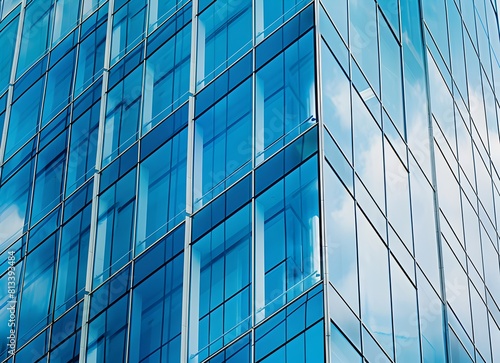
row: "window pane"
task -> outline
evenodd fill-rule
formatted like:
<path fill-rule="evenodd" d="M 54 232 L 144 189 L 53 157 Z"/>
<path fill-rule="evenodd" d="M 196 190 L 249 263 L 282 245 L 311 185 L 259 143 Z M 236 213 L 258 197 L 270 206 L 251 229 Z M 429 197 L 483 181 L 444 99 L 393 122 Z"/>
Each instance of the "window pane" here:
<path fill-rule="evenodd" d="M 3 28 L 0 32 L 0 49 L 2 49 L 2 57 L 0 57 L 0 93 L 4 91 L 7 87 L 9 83 L 11 74 L 11 68 L 12 68 L 14 52 L 16 44 L 17 32 L 19 19 L 19 15 L 16 18 Z"/>
<path fill-rule="evenodd" d="M 189 0 L 150 0 L 149 7 L 149 33 L 155 29 L 165 20 L 169 17 L 177 10 L 181 8 Z"/>
<path fill-rule="evenodd" d="M 55 4 L 54 19 L 54 28 L 52 37 L 52 44 L 54 44 L 67 35 L 69 31 L 77 25 L 79 12 L 79 6 L 80 0 L 57 0 Z"/>
<path fill-rule="evenodd" d="M 308 2 L 305 0 L 277 0 L 273 1 L 259 0 L 256 2 L 257 32 L 257 37 L 267 36 L 286 21 L 295 15 L 300 8 Z"/>
<path fill-rule="evenodd" d="M 259 162 L 276 151 L 312 124 L 315 120 L 314 54 L 313 49 L 313 33 L 309 32 L 269 63 L 257 73 L 256 88 L 256 143 L 257 161 Z"/>
<path fill-rule="evenodd" d="M 251 256 L 251 209 L 249 204 L 206 235 L 193 245 L 191 295 L 192 300 L 191 313 L 191 331 L 198 332 L 198 341 L 191 341 L 190 352 L 200 361 L 248 330 L 250 326 L 250 303 L 251 274 L 250 270 Z"/>
<path fill-rule="evenodd" d="M 317 170 L 317 158 L 312 158 L 269 189 L 256 200 L 256 276 L 257 281 L 263 281 L 263 285 L 258 286 L 256 296 L 258 321 L 269 315 L 312 285 L 320 279 L 319 252 L 319 224 Z"/>
<path fill-rule="evenodd" d="M 107 165 L 110 161 L 137 139 L 140 115 L 142 71 L 142 67 L 140 66 L 127 76 L 117 85 L 108 92 L 107 107 L 105 125 L 103 149 L 103 166 Z"/>
<path fill-rule="evenodd" d="M 252 80 L 251 78 L 217 103 L 195 121 L 195 165 L 194 178 L 195 182 L 194 191 L 194 197 L 198 207 L 206 203 L 251 169 L 250 161 L 252 151 L 251 147 L 252 121 Z"/>
<path fill-rule="evenodd" d="M 99 207 L 95 254 L 94 269 L 94 287 L 102 282 L 113 273 L 128 262 L 131 256 L 133 239 L 133 225 L 135 209 L 136 181 L 136 173 L 134 169 L 119 180 L 103 193 L 99 199 Z"/>
<path fill-rule="evenodd" d="M 198 35 L 197 86 L 202 86 L 207 82 L 213 79 L 248 50 L 250 49 L 252 36 L 252 9 L 251 0 L 242 0 L 238 1 L 224 0 L 220 0 L 215 2 L 199 16 Z"/>
<path fill-rule="evenodd" d="M 180 105 L 188 99 L 189 84 L 190 58 L 191 49 L 190 45 L 191 39 L 191 26 L 189 25 L 181 30 L 173 37 L 168 41 L 146 61 L 146 71 L 144 91 L 143 133 L 147 132 Z"/>
<path fill-rule="evenodd" d="M 147 1 L 143 0 L 130 0 L 114 13 L 113 20 L 112 42 L 111 49 L 111 64 L 113 64 L 127 52 L 140 42 L 144 36 L 146 19 Z"/>
<path fill-rule="evenodd" d="M 184 129 L 141 163 L 140 167 L 138 201 L 137 230 L 136 255 L 150 245 L 184 219 L 184 213 L 186 202 L 186 169 L 187 147 L 187 129 Z"/>

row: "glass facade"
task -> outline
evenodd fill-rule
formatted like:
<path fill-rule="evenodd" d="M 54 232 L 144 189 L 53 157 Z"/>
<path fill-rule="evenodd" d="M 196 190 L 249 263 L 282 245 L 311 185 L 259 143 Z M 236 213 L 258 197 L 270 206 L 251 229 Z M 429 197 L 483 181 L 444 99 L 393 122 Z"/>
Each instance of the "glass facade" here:
<path fill-rule="evenodd" d="M 0 0 L 0 267 L 0 363 L 52 362 L 313 363 L 321 362 L 500 363 L 500 43 L 497 1 L 487 0 Z"/>

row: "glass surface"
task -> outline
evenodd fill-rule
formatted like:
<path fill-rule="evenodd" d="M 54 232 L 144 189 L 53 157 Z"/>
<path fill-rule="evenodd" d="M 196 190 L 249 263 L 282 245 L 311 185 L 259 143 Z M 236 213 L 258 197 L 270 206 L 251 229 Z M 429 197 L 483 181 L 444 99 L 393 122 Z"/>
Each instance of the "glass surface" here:
<path fill-rule="evenodd" d="M 140 65 L 108 92 L 103 148 L 103 165 L 106 165 L 121 152 L 133 143 L 137 138 L 140 119 L 140 110 L 142 94 L 142 68 Z"/>
<path fill-rule="evenodd" d="M 257 39 L 261 38 L 268 35 L 297 13 L 308 1 L 304 0 L 279 0 L 271 1 L 259 0 L 255 3 L 256 13 L 256 27 Z"/>
<path fill-rule="evenodd" d="M 68 34 L 70 30 L 76 26 L 78 21 L 79 10 L 80 0 L 56 0 L 55 5 L 53 23 L 54 21 L 54 27 L 52 37 L 52 44 L 56 43 Z"/>
<path fill-rule="evenodd" d="M 190 328 L 194 336 L 190 344 L 191 356 L 197 360 L 201 360 L 230 342 L 250 328 L 251 289 L 251 207 L 247 205 L 207 234 L 194 244 L 192 258 L 191 299 Z"/>
<path fill-rule="evenodd" d="M 0 93 L 2 93 L 7 87 L 9 83 L 10 79 L 14 53 L 16 44 L 18 24 L 19 22 L 19 17 L 16 17 L 14 20 L 5 25 L 0 23 L 0 49 L 2 49 L 2 53 L 3 55 L 0 59 Z"/>
<path fill-rule="evenodd" d="M 17 77 L 23 73 L 40 57 L 49 49 L 51 36 L 51 25 L 53 21 L 53 5 L 51 1 L 41 0 L 34 0 L 27 6 L 23 26 L 18 64 L 17 69 Z"/>
<path fill-rule="evenodd" d="M 256 199 L 255 225 L 256 235 L 256 278 L 259 285 L 256 289 L 257 319 L 259 320 L 275 311 L 319 280 L 320 276 L 319 244 L 318 187 L 316 158 L 312 158 L 277 183 Z"/>
<path fill-rule="evenodd" d="M 313 32 L 309 32 L 266 65 L 257 73 L 256 84 L 256 138 L 255 142 L 257 162 L 261 162 L 311 125 L 315 120 L 316 113 L 315 106 Z"/>
<path fill-rule="evenodd" d="M 94 264 L 94 274 L 93 286 L 96 286 L 128 262 L 132 254 L 134 215 L 135 213 L 136 173 L 135 168 L 116 182 L 100 196 L 97 229 Z"/>
<path fill-rule="evenodd" d="M 226 0 L 219 0 L 211 5 L 199 15 L 198 32 L 197 86 L 201 87 L 207 82 L 213 79 L 246 52 L 251 46 L 252 32 L 252 9 L 251 0 L 240 0 L 236 1 Z"/>
<path fill-rule="evenodd" d="M 171 139 L 140 164 L 139 169 L 139 180 L 136 243 L 136 255 L 150 245 L 184 219 L 186 186 L 187 128 Z"/>
<path fill-rule="evenodd" d="M 326 43 L 322 42 L 322 61 L 323 65 L 322 72 L 322 96 L 324 123 L 327 126 L 333 137 L 347 158 L 352 162 L 352 142 L 351 119 L 351 107 L 350 82 L 328 47 Z"/>
<path fill-rule="evenodd" d="M 149 5 L 149 20 L 148 18 L 149 30 L 150 32 L 156 29 L 161 23 L 172 15 L 175 11 L 179 9 L 189 1 L 187 0 L 150 0 Z"/>
<path fill-rule="evenodd" d="M 141 41 L 145 32 L 147 9 L 148 4 L 146 0 L 129 0 L 120 8 L 115 11 L 113 18 L 113 25 L 111 45 L 111 64 L 115 63 L 126 53 Z"/>
<path fill-rule="evenodd" d="M 251 169 L 252 142 L 252 79 L 250 78 L 237 88 L 210 108 L 195 121 L 195 152 L 194 179 L 194 202 L 201 206 L 207 202 Z"/>
<path fill-rule="evenodd" d="M 372 0 L 360 0 L 362 1 L 349 2 L 350 26 L 350 40 L 351 52 L 369 81 L 376 94 L 379 94 L 379 73 L 378 44 L 376 14 L 376 3 Z"/>
<path fill-rule="evenodd" d="M 169 40 L 146 61 L 146 70 L 144 90 L 144 103 L 142 128 L 142 132 L 145 133 L 158 123 L 176 108 L 188 99 L 189 84 L 191 27 L 188 25 L 181 30 L 173 37 Z"/>

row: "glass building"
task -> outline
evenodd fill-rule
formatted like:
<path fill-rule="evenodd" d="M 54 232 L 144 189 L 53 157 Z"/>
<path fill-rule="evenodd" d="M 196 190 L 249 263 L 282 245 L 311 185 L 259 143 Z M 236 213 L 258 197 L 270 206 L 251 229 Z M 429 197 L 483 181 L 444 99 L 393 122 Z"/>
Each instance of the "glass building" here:
<path fill-rule="evenodd" d="M 452 362 L 500 363 L 500 41 L 495 0 L 2 0 L 0 12 L 0 361 L 12 363 L 50 362 L 183 363 Z"/>

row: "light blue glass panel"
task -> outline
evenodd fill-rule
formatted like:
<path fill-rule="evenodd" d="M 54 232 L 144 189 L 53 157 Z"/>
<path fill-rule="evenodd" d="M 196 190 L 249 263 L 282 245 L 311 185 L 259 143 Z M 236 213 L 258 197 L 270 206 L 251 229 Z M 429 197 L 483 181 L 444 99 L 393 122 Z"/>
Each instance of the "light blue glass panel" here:
<path fill-rule="evenodd" d="M 357 247 L 356 242 L 355 217 L 354 200 L 342 184 L 331 168 L 325 166 L 325 184 L 328 186 L 325 190 L 325 222 L 327 235 L 328 249 L 329 278 L 334 287 L 348 303 L 355 312 L 359 311 Z"/>
<path fill-rule="evenodd" d="M 104 66 L 104 52 L 107 26 L 107 22 L 105 22 L 80 43 L 77 66 L 75 85 L 75 96 L 77 96 L 82 90 L 88 86 L 98 77 Z"/>
<path fill-rule="evenodd" d="M 31 225 L 33 225 L 38 221 L 62 200 L 63 193 L 65 169 L 67 140 L 66 133 L 62 133 L 38 154 L 37 165 L 35 180 L 31 218 Z"/>
<path fill-rule="evenodd" d="M 3 1 L 3 6 L 0 6 L 0 8 L 2 11 L 0 19 L 1 18 L 5 18 L 7 14 L 11 11 L 18 5 L 21 3 L 21 0 L 7 0 Z"/>
<path fill-rule="evenodd" d="M 41 110 L 41 105 L 45 78 L 42 78 L 13 103 L 9 120 L 5 150 L 4 161 L 8 158 L 37 132 Z"/>
<path fill-rule="evenodd" d="M 113 25 L 111 49 L 111 64 L 113 64 L 142 40 L 145 32 L 145 28 L 147 11 L 147 2 L 144 0 L 129 0 L 126 4 L 116 11 L 113 16 Z"/>
<path fill-rule="evenodd" d="M 137 224 L 136 255 L 150 245 L 184 219 L 184 212 L 186 204 L 186 180 L 187 138 L 187 129 L 185 129 L 140 163 Z"/>
<path fill-rule="evenodd" d="M 16 44 L 18 24 L 19 22 L 19 16 L 14 19 L 7 24 L 0 23 L 0 49 L 2 49 L 2 57 L 0 57 L 0 93 L 4 91 L 7 87 L 9 83 L 10 79 L 14 53 L 15 48 Z"/>
<path fill-rule="evenodd" d="M 395 260 L 391 257 L 391 279 L 393 308 L 396 361 L 408 363 L 416 363 L 420 362 L 420 343 L 418 327 L 418 320 L 416 294 L 416 290 Z"/>
<path fill-rule="evenodd" d="M 257 161 L 261 162 L 315 122 L 316 111 L 315 104 L 314 62 L 313 33 L 309 32 L 266 65 L 257 73 L 256 86 L 256 152 Z"/>
<path fill-rule="evenodd" d="M 146 61 L 146 72 L 144 90 L 143 124 L 142 131 L 143 133 L 147 132 L 181 104 L 188 99 L 191 44 L 191 26 L 189 25 L 181 30 L 173 37 L 169 40 Z"/>
<path fill-rule="evenodd" d="M 257 0 L 256 4 L 257 32 L 257 38 L 268 35 L 280 26 L 286 21 L 294 16 L 308 1 L 306 0 L 277 0 L 271 1 L 261 0 Z"/>
<path fill-rule="evenodd" d="M 105 124 L 103 148 L 103 165 L 107 165 L 110 161 L 137 139 L 140 116 L 140 109 L 142 93 L 142 66 L 140 66 L 128 75 L 117 85 L 108 92 L 107 108 Z"/>
<path fill-rule="evenodd" d="M 55 275 L 55 264 L 57 253 L 57 234 L 47 240 L 30 254 L 26 258 L 26 269 L 24 277 L 22 294 L 19 315 L 18 346 L 22 345 L 47 325 L 52 307 L 53 298 L 52 291 Z"/>
<path fill-rule="evenodd" d="M 360 209 L 356 209 L 359 262 L 360 290 L 361 314 L 362 320 L 370 331 L 385 350 L 386 353 L 392 356 L 393 348 L 393 339 L 389 274 L 388 257 L 388 252 L 386 247 Z"/>
<path fill-rule="evenodd" d="M 250 326 L 251 256 L 251 209 L 249 204 L 194 244 L 192 257 L 191 318 L 192 331 L 198 331 L 198 340 L 191 340 L 190 353 L 197 359 L 201 360 L 213 353 L 245 332 Z"/>
<path fill-rule="evenodd" d="M 252 130 L 252 80 L 251 78 L 217 103 L 195 121 L 195 153 L 196 157 L 194 175 L 195 182 L 194 191 L 195 203 L 204 204 L 239 178 L 251 168 L 250 162 L 252 151 L 252 142 L 251 138 Z"/>
<path fill-rule="evenodd" d="M 2 251 L 11 243 L 21 235 L 28 222 L 28 211 L 29 206 L 28 202 L 30 199 L 32 183 L 32 162 L 25 166 L 7 182 L 4 182 L 0 188 L 0 250 Z"/>
<path fill-rule="evenodd" d="M 77 120 L 73 124 L 71 128 L 71 136 L 69 148 L 69 157 L 66 184 L 66 195 L 70 194 L 86 181 L 94 173 L 96 160 L 98 131 L 100 107 L 101 102 L 98 102 Z"/>
<path fill-rule="evenodd" d="M 51 119 L 68 104 L 71 98 L 76 51 L 74 49 L 49 70 L 44 102 L 42 120 L 42 126 L 46 124 Z"/>
<path fill-rule="evenodd" d="M 182 301 L 183 255 L 180 254 L 145 280 L 138 286 L 133 289 L 131 328 L 129 362 L 148 362 L 161 361 L 168 362 L 180 361 L 180 335 L 181 329 Z"/>
<path fill-rule="evenodd" d="M 149 17 L 148 21 L 149 27 L 149 33 L 155 29 L 165 20 L 170 17 L 173 13 L 189 1 L 187 0 L 150 0 L 149 5 Z"/>
<path fill-rule="evenodd" d="M 52 37 L 52 44 L 54 44 L 67 35 L 71 29 L 72 29 L 77 25 L 80 5 L 80 0 L 56 0 L 55 4 L 54 17 L 53 21 L 54 23 L 54 27 Z"/>
<path fill-rule="evenodd" d="M 17 76 L 20 76 L 25 71 L 40 57 L 49 49 L 51 36 L 52 18 L 52 14 L 53 6 L 52 1 L 40 0 L 34 0 L 27 6 L 23 26 L 21 41 L 20 51 L 17 70 Z"/>
<path fill-rule="evenodd" d="M 87 206 L 83 211 L 79 213 L 67 223 L 62 229 L 60 255 L 58 259 L 57 276 L 57 282 L 55 292 L 55 317 L 62 315 L 65 311 L 74 305 L 79 300 L 83 298 L 84 293 L 87 269 L 88 249 L 90 234 L 91 207 Z"/>
<path fill-rule="evenodd" d="M 375 91 L 378 95 L 379 89 L 379 73 L 378 50 L 377 28 L 376 17 L 376 3 L 372 0 L 359 0 L 361 1 L 349 2 L 350 26 L 350 41 L 351 51 L 363 72 L 364 72 Z"/>
<path fill-rule="evenodd" d="M 319 280 L 320 276 L 319 245 L 318 187 L 316 158 L 312 158 L 269 189 L 256 199 L 256 231 L 257 235 L 256 250 L 256 274 L 258 279 L 263 279 L 264 285 L 257 288 L 257 315 L 259 320 L 275 311 Z"/>
<path fill-rule="evenodd" d="M 401 51 L 398 43 L 385 20 L 379 18 L 380 50 L 382 95 L 382 102 L 389 115 L 401 134 L 405 137 L 405 125 L 403 113 L 402 67 L 401 64 Z"/>
<path fill-rule="evenodd" d="M 362 358 L 360 355 L 350 343 L 349 341 L 334 324 L 331 324 L 331 333 L 330 337 L 331 347 L 332 362 L 345 363 L 349 363 L 362 362 Z"/>
<path fill-rule="evenodd" d="M 348 159 L 352 162 L 352 143 L 351 120 L 351 89 L 349 80 L 326 44 L 322 42 L 322 96 L 324 122 L 333 136 L 335 140 Z"/>
<path fill-rule="evenodd" d="M 246 52 L 251 46 L 252 32 L 252 9 L 251 0 L 241 0 L 237 1 L 225 0 L 221 0 L 214 3 L 199 15 L 198 34 L 197 84 L 198 86 L 202 86 L 207 82 L 214 78 Z"/>
<path fill-rule="evenodd" d="M 94 287 L 102 282 L 113 273 L 128 262 L 132 253 L 133 237 L 133 226 L 135 209 L 136 181 L 136 173 L 134 169 L 119 180 L 102 194 L 99 199 L 99 207 L 97 231 L 95 252 L 94 271 Z"/>
<path fill-rule="evenodd" d="M 423 10 L 423 14 L 425 22 L 429 28 L 446 63 L 449 67 L 448 30 L 447 32 L 446 21 L 445 0 L 422 0 Z M 427 39 L 428 42 L 433 40 Z"/>

